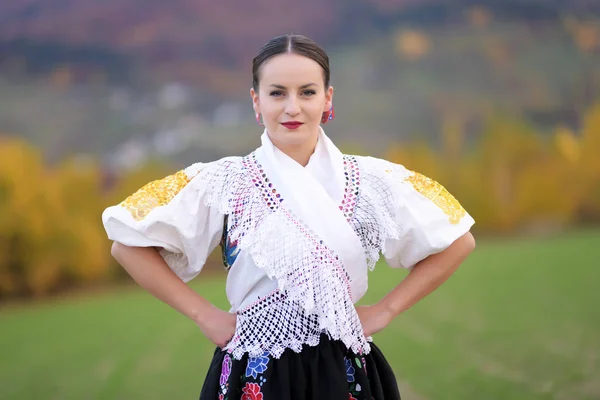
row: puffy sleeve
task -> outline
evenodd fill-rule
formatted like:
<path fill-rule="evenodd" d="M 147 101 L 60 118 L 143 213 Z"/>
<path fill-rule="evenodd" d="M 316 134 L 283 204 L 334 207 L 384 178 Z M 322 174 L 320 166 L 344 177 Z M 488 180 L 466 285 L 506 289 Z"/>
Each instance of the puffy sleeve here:
<path fill-rule="evenodd" d="M 219 243 L 223 227 L 224 216 L 220 214 L 217 207 L 207 206 L 208 187 L 215 184 L 209 181 L 215 175 L 203 173 L 211 164 L 198 163 L 167 177 L 148 183 L 119 204 L 106 208 L 102 215 L 103 224 L 109 239 L 133 247 L 158 247 L 161 255 L 169 266 L 183 281 L 188 282 L 200 273 L 209 255 Z"/>
<path fill-rule="evenodd" d="M 439 183 L 419 173 L 411 171 L 398 164 L 388 163 L 385 168 L 384 173 L 390 186 L 388 193 L 392 194 L 390 207 L 391 215 L 397 227 L 396 237 L 387 239 L 384 246 L 383 255 L 390 266 L 396 268 L 411 268 L 417 263 L 430 255 L 443 251 L 460 237 L 469 231 L 475 221 L 452 195 Z"/>

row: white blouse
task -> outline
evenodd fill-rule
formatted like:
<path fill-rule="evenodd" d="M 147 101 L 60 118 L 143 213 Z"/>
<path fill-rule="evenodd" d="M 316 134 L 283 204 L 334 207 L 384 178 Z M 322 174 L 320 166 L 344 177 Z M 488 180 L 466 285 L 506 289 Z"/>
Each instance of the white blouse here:
<path fill-rule="evenodd" d="M 236 333 L 227 348 L 236 359 L 246 353 L 257 356 L 266 352 L 277 358 L 287 347 L 299 352 L 303 344 L 316 345 L 323 331 L 358 353 L 368 353 L 370 348 L 353 305 L 363 296 L 367 289 L 367 274 L 382 253 L 390 267 L 411 268 L 429 255 L 442 251 L 470 229 L 475 222 L 454 197 L 435 181 L 396 164 L 378 158 L 343 155 L 321 130 L 317 146 L 306 167 L 302 167 L 274 146 L 265 132 L 262 137 L 262 146 L 246 157 L 228 157 L 209 163 L 198 163 L 163 179 L 149 183 L 121 203 L 107 208 L 102 217 L 108 238 L 128 246 L 157 247 L 168 265 L 183 281 L 188 282 L 200 273 L 210 253 L 221 243 L 227 271 L 226 291 L 232 312 L 238 313 Z"/>

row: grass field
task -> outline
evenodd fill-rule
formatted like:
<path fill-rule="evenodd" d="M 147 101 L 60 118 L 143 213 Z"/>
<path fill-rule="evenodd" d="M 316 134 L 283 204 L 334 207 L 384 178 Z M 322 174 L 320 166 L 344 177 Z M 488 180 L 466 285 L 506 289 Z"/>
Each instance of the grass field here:
<path fill-rule="evenodd" d="M 600 399 L 600 231 L 576 233 L 550 239 L 515 239 L 480 243 L 475 253 L 448 283 L 395 321 L 375 338 L 397 373 L 406 400 L 520 399 L 525 400 L 548 399 Z M 198 396 L 214 347 L 203 338 L 194 324 L 138 289 L 128 289 L 97 295 L 50 302 L 43 305 L 11 307 L 0 311 L 0 399 L 194 399 Z M 403 277 L 404 272 L 381 266 L 371 274 L 370 290 L 366 302 L 374 301 Z M 216 278 L 194 284 L 196 289 L 221 306 L 225 304 L 223 280 Z"/>

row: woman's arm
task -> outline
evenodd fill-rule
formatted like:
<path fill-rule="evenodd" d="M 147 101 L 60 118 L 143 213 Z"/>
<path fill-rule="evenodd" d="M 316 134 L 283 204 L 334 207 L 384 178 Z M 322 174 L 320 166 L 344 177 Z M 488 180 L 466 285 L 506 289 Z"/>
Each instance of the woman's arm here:
<path fill-rule="evenodd" d="M 386 326 L 397 316 L 411 307 L 446 281 L 457 269 L 466 258 L 475 248 L 475 240 L 470 232 L 468 232 L 443 251 L 432 255 L 421 261 L 412 269 L 405 279 L 379 302 L 372 306 L 356 307 L 365 332 L 365 336 L 369 336 L 381 330 Z"/>
<path fill-rule="evenodd" d="M 225 312 L 215 307 L 186 284 L 171 270 L 155 248 L 129 247 L 114 241 L 111 251 L 112 255 L 134 280 L 143 288 L 156 297 L 195 322 L 208 339 L 220 347 L 224 347 L 233 336 L 235 329 L 236 318 L 235 314 Z"/>

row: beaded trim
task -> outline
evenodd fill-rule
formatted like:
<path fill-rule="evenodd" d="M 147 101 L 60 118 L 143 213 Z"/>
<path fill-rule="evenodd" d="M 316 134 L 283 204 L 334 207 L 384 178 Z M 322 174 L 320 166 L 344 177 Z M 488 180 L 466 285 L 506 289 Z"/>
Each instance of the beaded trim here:
<path fill-rule="evenodd" d="M 263 169 L 263 168 L 256 158 L 256 153 L 254 152 L 242 159 L 243 166 L 250 172 L 251 177 L 251 181 L 256 188 L 261 191 L 261 193 L 267 205 L 272 211 L 276 210 L 283 199 L 273 186 Z"/>
<path fill-rule="evenodd" d="M 345 187 L 344 196 L 342 203 L 339 207 L 342 211 L 348 222 L 352 221 L 359 193 L 360 179 L 360 172 L 357 159 L 353 156 L 344 155 L 344 163 Z"/>

